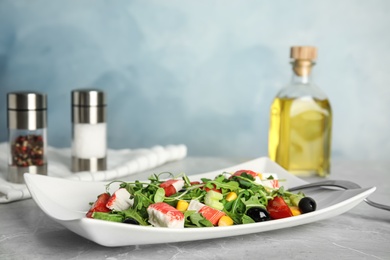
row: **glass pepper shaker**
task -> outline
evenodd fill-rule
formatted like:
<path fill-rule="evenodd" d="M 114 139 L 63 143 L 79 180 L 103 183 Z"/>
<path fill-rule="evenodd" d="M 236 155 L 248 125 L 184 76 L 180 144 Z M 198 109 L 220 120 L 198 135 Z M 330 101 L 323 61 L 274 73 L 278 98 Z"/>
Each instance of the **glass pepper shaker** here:
<path fill-rule="evenodd" d="M 47 175 L 47 100 L 46 95 L 38 92 L 21 91 L 17 92 L 8 93 L 7 98 L 7 118 L 9 142 L 9 148 L 8 173 L 7 180 L 14 183 L 24 183 L 23 173 Z"/>
<path fill-rule="evenodd" d="M 107 148 L 106 103 L 104 91 L 96 89 L 78 89 L 72 91 L 72 171 L 75 172 L 86 171 L 93 172 L 106 170 L 107 158 L 106 156 Z"/>

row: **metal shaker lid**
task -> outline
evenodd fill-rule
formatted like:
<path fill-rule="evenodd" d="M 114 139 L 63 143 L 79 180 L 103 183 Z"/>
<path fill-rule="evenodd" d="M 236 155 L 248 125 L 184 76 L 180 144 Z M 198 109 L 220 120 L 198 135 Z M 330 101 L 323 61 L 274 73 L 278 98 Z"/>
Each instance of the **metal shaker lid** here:
<path fill-rule="evenodd" d="M 98 89 L 77 89 L 72 91 L 72 105 L 75 106 L 105 106 L 106 104 L 106 100 L 105 93 L 102 91 Z"/>
<path fill-rule="evenodd" d="M 43 110 L 47 109 L 47 99 L 45 94 L 37 92 L 29 91 L 21 91 L 17 92 L 14 92 L 8 93 L 7 98 L 8 109 L 13 110 Z"/>
<path fill-rule="evenodd" d="M 102 123 L 106 122 L 106 99 L 105 94 L 103 91 L 96 89 L 77 89 L 72 91 L 72 123 L 93 124 Z"/>

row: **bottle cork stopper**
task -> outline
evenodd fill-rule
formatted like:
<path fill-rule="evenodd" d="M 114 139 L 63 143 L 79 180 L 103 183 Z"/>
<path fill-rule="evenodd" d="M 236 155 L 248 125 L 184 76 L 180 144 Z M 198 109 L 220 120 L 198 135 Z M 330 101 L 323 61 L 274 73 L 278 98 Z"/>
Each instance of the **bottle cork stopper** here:
<path fill-rule="evenodd" d="M 306 60 L 316 60 L 317 56 L 317 48 L 312 46 L 292 46 L 291 49 L 290 57 L 293 59 Z"/>

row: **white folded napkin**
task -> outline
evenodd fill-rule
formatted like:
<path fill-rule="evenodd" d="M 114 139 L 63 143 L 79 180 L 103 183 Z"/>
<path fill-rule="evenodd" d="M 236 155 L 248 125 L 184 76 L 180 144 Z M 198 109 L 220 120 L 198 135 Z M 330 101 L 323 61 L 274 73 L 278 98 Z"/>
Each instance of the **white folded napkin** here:
<path fill-rule="evenodd" d="M 186 157 L 188 148 L 184 145 L 169 145 L 167 146 L 155 146 L 149 149 L 139 149 L 129 150 L 131 149 L 115 150 L 109 149 L 107 153 L 107 166 L 108 170 L 93 173 L 89 172 L 72 173 L 70 169 L 71 159 L 71 152 L 70 148 L 60 148 L 48 147 L 47 151 L 48 159 L 48 176 L 85 181 L 103 181 L 117 179 L 132 174 L 157 167 L 168 162 L 182 159 Z M 6 203 L 19 200 L 32 198 L 25 184 L 16 184 L 6 181 L 8 166 L 8 143 L 0 143 L 0 203 Z"/>

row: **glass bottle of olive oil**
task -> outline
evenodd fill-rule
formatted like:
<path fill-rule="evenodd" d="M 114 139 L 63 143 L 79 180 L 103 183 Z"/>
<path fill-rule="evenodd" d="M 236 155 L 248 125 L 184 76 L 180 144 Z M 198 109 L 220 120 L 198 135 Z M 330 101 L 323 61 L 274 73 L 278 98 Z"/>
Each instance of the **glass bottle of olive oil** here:
<path fill-rule="evenodd" d="M 270 117 L 269 140 L 269 157 L 290 172 L 300 176 L 319 176 L 324 177 L 330 174 L 331 135 L 332 125 L 332 113 L 329 101 L 325 94 L 312 82 L 311 75 L 311 71 L 317 56 L 317 48 L 308 46 L 295 46 L 291 48 L 291 55 L 293 71 L 293 75 L 291 83 L 280 91 L 275 98 L 271 106 Z"/>

